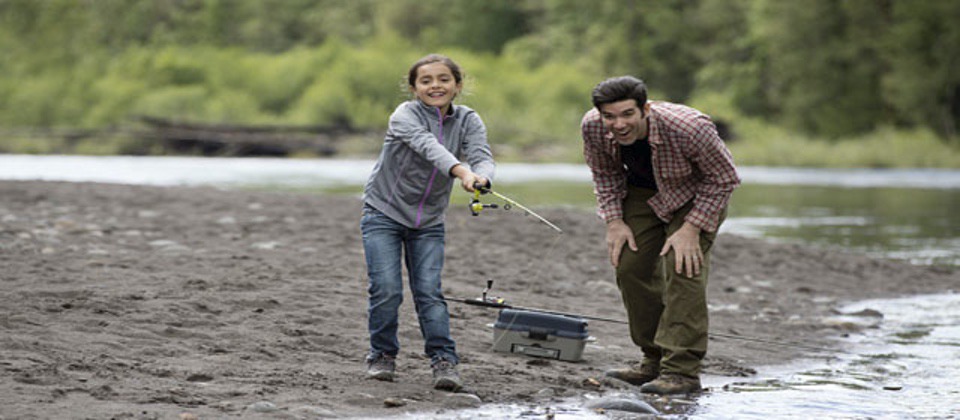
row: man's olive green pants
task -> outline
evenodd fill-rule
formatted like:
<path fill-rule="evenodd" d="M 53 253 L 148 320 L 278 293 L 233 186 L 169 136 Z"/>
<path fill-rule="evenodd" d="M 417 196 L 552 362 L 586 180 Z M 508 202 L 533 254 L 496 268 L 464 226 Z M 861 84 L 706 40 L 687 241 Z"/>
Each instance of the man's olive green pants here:
<path fill-rule="evenodd" d="M 702 360 L 707 352 L 708 330 L 708 311 L 706 301 L 706 288 L 710 262 L 710 251 L 716 237 L 716 232 L 700 232 L 700 246 L 704 256 L 699 274 L 690 277 L 675 272 L 675 253 L 672 249 L 664 258 L 659 255 L 666 239 L 683 225 L 685 216 L 693 206 L 692 200 L 675 213 L 670 223 L 666 223 L 658 218 L 646 201 L 656 194 L 655 190 L 630 187 L 623 206 L 624 220 L 633 232 L 638 249 L 635 253 L 625 244 L 616 270 L 617 280 L 627 312 L 632 340 L 643 352 L 643 364 L 659 364 L 661 373 L 674 373 L 692 377 L 699 377 Z M 720 223 L 725 217 L 725 210 L 720 216 Z"/>

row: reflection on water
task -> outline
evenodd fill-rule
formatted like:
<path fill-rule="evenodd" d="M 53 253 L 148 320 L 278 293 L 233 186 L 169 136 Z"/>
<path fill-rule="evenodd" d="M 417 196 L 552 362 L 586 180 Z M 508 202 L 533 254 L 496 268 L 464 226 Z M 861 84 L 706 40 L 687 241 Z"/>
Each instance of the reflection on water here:
<path fill-rule="evenodd" d="M 774 370 L 759 373 L 762 380 L 730 383 L 718 391 L 703 396 L 698 400 L 699 408 L 693 416 L 699 418 L 761 418 L 777 412 L 777 417 L 800 418 L 953 418 L 960 415 L 960 389 L 955 382 L 960 373 L 960 294 L 949 294 L 860 302 L 842 310 L 851 312 L 869 308 L 884 313 L 883 321 L 877 329 L 868 329 L 851 339 L 857 344 L 845 353 L 838 353 L 838 359 L 824 365 L 779 367 Z"/>
<path fill-rule="evenodd" d="M 887 188 L 846 188 L 815 186 L 783 186 L 746 184 L 736 191 L 731 202 L 730 217 L 725 223 L 725 230 L 743 235 L 849 250 L 875 256 L 907 260 L 917 264 L 960 265 L 960 190 Z"/>

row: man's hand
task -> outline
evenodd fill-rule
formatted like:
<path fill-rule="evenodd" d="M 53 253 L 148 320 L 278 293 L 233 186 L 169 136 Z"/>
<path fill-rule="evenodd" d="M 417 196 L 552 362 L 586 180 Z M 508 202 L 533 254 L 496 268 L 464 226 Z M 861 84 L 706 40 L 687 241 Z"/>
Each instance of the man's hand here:
<path fill-rule="evenodd" d="M 701 266 L 704 256 L 699 244 L 700 228 L 699 228 L 685 221 L 681 228 L 667 239 L 660 253 L 661 256 L 665 256 L 672 247 L 675 253 L 675 272 L 683 275 L 685 267 L 686 277 L 692 277 L 700 273 Z"/>
<path fill-rule="evenodd" d="M 616 219 L 607 223 L 606 242 L 611 264 L 616 268 L 619 264 L 620 256 L 624 247 L 624 243 L 627 243 L 630 249 L 634 251 L 638 250 L 633 233 L 629 226 L 621 219 Z"/>

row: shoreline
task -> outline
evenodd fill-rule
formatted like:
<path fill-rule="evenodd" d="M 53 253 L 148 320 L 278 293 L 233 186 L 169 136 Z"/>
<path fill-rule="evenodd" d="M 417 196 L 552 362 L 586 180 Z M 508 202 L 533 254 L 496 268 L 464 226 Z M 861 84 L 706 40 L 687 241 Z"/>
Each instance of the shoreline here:
<path fill-rule="evenodd" d="M 402 307 L 397 383 L 365 381 L 363 359 L 366 350 L 365 275 L 358 227 L 360 203 L 357 198 L 193 187 L 165 187 L 30 181 L 0 181 L 0 257 L 6 268 L 0 278 L 6 293 L 0 299 L 1 368 L 0 399 L 5 414 L 15 418 L 143 416 L 147 412 L 165 418 L 190 412 L 200 418 L 252 416 L 270 418 L 384 416 L 465 408 L 475 401 L 433 390 L 409 293 Z M 872 259 L 863 256 L 721 234 L 715 247 L 708 293 L 712 332 L 823 346 L 843 346 L 843 334 L 858 326 L 828 322 L 838 306 L 846 302 L 958 290 L 957 269 Z M 620 319 L 626 319 L 605 253 L 602 225 L 592 213 L 568 208 L 537 211 L 565 230 L 562 237 L 516 212 L 485 213 L 477 219 L 464 212 L 448 212 L 444 292 L 448 297 L 477 298 L 487 279 L 496 279 L 491 295 L 505 297 L 509 304 Z M 460 370 L 470 389 L 483 404 L 546 402 L 593 393 L 636 390 L 601 377 L 604 370 L 638 360 L 625 326 L 591 321 L 589 333 L 599 340 L 585 349 L 583 363 L 550 361 L 489 351 L 495 311 L 450 303 L 451 329 L 462 359 Z M 781 364 L 803 357 L 821 357 L 806 351 L 714 337 L 705 364 L 704 375 L 749 376 L 755 367 Z M 387 399 L 403 402 L 401 407 L 385 407 Z"/>

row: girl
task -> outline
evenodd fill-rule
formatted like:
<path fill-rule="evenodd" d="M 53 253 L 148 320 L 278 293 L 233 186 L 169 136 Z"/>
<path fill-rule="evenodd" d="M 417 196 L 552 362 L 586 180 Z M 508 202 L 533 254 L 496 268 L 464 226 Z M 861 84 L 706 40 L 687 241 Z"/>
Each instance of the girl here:
<path fill-rule="evenodd" d="M 393 381 L 398 351 L 398 309 L 402 301 L 401 255 L 405 264 L 422 334 L 425 341 L 425 353 L 430 357 L 435 389 L 458 391 L 463 385 L 456 368 L 459 358 L 449 331 L 449 315 L 441 288 L 441 274 L 444 258 L 444 212 L 449 202 L 454 178 L 458 178 L 463 189 L 473 193 L 475 184 L 486 185 L 493 177 L 495 165 L 486 137 L 486 129 L 479 115 L 469 107 L 451 103 L 462 90 L 463 75 L 459 66 L 448 57 L 431 54 L 414 63 L 408 74 L 408 85 L 415 98 L 399 105 L 390 118 L 382 150 L 365 187 L 361 228 L 369 281 L 369 316 L 370 350 L 366 359 L 368 378 Z M 460 163 L 461 156 L 469 163 L 469 167 Z"/>

